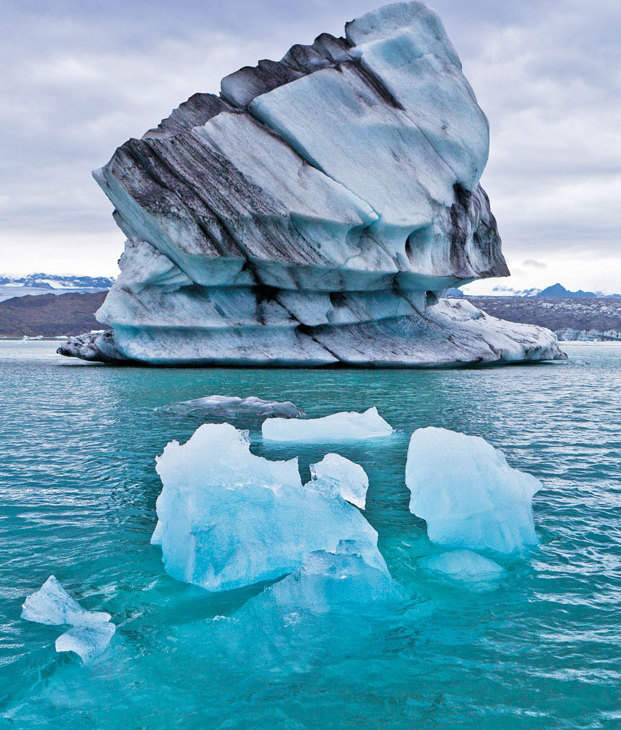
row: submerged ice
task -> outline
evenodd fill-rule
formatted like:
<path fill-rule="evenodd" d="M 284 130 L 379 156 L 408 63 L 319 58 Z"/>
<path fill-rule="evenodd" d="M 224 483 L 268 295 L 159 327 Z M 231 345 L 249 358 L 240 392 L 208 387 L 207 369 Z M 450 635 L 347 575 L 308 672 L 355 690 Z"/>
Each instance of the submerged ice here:
<path fill-rule="evenodd" d="M 491 583 L 501 578 L 505 571 L 503 567 L 494 561 L 482 556 L 471 550 L 462 549 L 445 552 L 426 559 L 422 562 L 426 570 L 452 580 L 470 583 Z"/>
<path fill-rule="evenodd" d="M 28 596 L 24 602 L 22 610 L 22 618 L 29 621 L 50 625 L 71 625 L 70 629 L 56 639 L 55 646 L 57 652 L 71 651 L 79 655 L 84 662 L 92 660 L 105 650 L 116 630 L 115 625 L 110 621 L 111 615 L 105 612 L 87 611 L 67 593 L 55 576 L 51 575 L 38 591 Z"/>
<path fill-rule="evenodd" d="M 354 440 L 374 438 L 387 436 L 393 433 L 393 429 L 380 415 L 376 407 L 372 407 L 361 413 L 357 412 L 342 412 L 319 418 L 290 421 L 286 419 L 274 418 L 267 419 L 263 424 L 262 432 L 264 440 L 297 442 L 308 441 L 320 442 Z"/>
<path fill-rule="evenodd" d="M 509 553 L 537 543 L 532 508 L 532 496 L 541 488 L 541 484 L 534 476 L 509 467 L 503 453 L 481 438 L 440 428 L 427 427 L 416 430 L 411 438 L 408 450 L 406 468 L 406 483 L 411 493 L 410 512 L 427 521 L 428 539 L 438 544 L 504 553 Z"/>
<path fill-rule="evenodd" d="M 403 601 L 405 594 L 394 582 L 386 569 L 369 565 L 357 551 L 356 542 L 341 541 L 334 552 L 318 551 L 311 552 L 297 569 L 282 580 L 265 589 L 258 597 L 252 599 L 240 612 L 240 616 L 278 613 L 279 617 L 298 622 L 302 613 L 321 614 L 337 612 L 361 611 L 375 603 Z"/>
<path fill-rule="evenodd" d="M 243 398 L 235 396 L 211 395 L 186 401 L 174 403 L 158 408 L 159 412 L 188 416 L 212 422 L 233 422 L 239 426 L 258 426 L 267 418 L 276 417 L 288 419 L 301 417 L 306 414 L 290 401 L 268 401 L 254 396 Z"/>
<path fill-rule="evenodd" d="M 387 568 L 377 546 L 377 533 L 354 506 L 344 500 L 339 491 L 339 475 L 330 480 L 314 479 L 302 486 L 297 460 L 272 461 L 251 453 L 248 435 L 229 424 L 204 424 L 182 445 L 175 441 L 168 444 L 157 461 L 157 470 L 164 486 L 156 504 L 158 520 L 151 542 L 161 546 L 165 569 L 173 578 L 201 586 L 213 592 L 232 589 L 280 577 L 297 569 L 310 553 L 319 550 L 334 553 L 341 541 L 353 541 L 360 556 L 368 565 L 383 571 Z"/>

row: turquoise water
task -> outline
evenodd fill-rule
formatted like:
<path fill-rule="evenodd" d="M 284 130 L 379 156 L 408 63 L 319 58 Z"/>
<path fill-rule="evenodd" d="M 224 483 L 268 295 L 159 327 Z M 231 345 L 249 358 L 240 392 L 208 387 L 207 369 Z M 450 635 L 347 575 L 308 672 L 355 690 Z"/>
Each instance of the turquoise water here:
<path fill-rule="evenodd" d="M 620 466 L 621 346 L 612 344 L 568 345 L 568 363 L 454 371 L 325 371 L 114 368 L 64 360 L 54 355 L 54 342 L 0 343 L 0 618 L 0 726 L 10 728 L 470 728 L 500 730 L 506 728 L 621 728 L 621 513 Z M 163 570 L 159 550 L 149 544 L 160 486 L 153 459 L 170 439 L 187 440 L 197 422 L 154 412 L 156 406 L 213 393 L 292 400 L 312 415 L 377 405 L 384 418 L 403 432 L 387 439 L 337 449 L 364 466 L 371 478 L 366 516 L 379 532 L 380 546 L 392 573 L 411 597 L 407 607 L 388 616 L 329 615 L 287 626 L 230 618 L 258 589 L 214 596 L 171 579 Z M 423 523 L 409 513 L 403 470 L 409 433 L 431 424 L 482 436 L 505 451 L 511 465 L 534 473 L 545 485 L 533 500 L 540 545 L 520 559 L 501 560 L 508 573 L 496 590 L 477 591 L 436 582 L 420 569 L 420 559 L 432 552 Z M 84 667 L 76 656 L 53 651 L 59 629 L 20 620 L 21 604 L 52 572 L 86 608 L 109 611 L 118 629 L 107 652 L 95 663 Z M 328 449 L 324 446 L 263 446 L 259 439 L 253 449 L 270 457 L 301 456 L 302 476 Z"/>

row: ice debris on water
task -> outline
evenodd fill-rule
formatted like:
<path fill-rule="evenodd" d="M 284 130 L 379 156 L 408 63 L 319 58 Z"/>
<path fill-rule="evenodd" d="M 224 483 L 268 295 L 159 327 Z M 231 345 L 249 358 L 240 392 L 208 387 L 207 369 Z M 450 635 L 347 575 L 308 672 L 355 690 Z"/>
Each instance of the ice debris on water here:
<path fill-rule="evenodd" d="M 431 541 L 443 545 L 509 553 L 537 543 L 532 508 L 532 497 L 543 486 L 536 478 L 509 466 L 503 453 L 492 446 L 482 438 L 439 428 L 429 427 L 416 430 L 410 439 L 406 467 L 406 483 L 411 493 L 410 511 L 427 522 L 428 537 Z"/>
<path fill-rule="evenodd" d="M 156 409 L 159 412 L 188 416 L 214 422 L 233 422 L 240 426 L 253 425 L 260 425 L 266 418 L 277 417 L 288 419 L 295 418 L 305 415 L 303 411 L 289 401 L 284 402 L 264 400 L 254 396 L 243 398 L 235 396 L 212 395 L 185 401 L 169 404 Z"/>
<path fill-rule="evenodd" d="M 505 572 L 504 568 L 494 561 L 484 557 L 475 552 L 465 549 L 445 552 L 431 557 L 424 561 L 424 567 L 429 571 L 452 580 L 479 583 L 489 583 L 501 578 Z"/>
<path fill-rule="evenodd" d="M 324 417 L 311 419 L 303 419 L 292 421 L 279 418 L 270 418 L 263 422 L 262 435 L 265 440 L 298 442 L 309 441 L 320 442 L 368 439 L 388 436 L 393 433 L 393 429 L 380 415 L 376 407 L 372 407 L 362 413 L 356 412 L 339 412 Z"/>
<path fill-rule="evenodd" d="M 280 577 L 297 569 L 309 554 L 318 550 L 334 553 L 341 540 L 354 540 L 361 558 L 369 565 L 381 571 L 386 571 L 385 562 L 377 547 L 377 533 L 356 508 L 342 498 L 334 484 L 317 479 L 302 485 L 296 460 L 274 461 L 252 454 L 247 432 L 239 431 L 229 424 L 204 424 L 182 445 L 175 441 L 168 444 L 157 461 L 157 470 L 164 486 L 156 504 L 158 521 L 151 542 L 161 546 L 165 569 L 173 578 L 201 586 L 211 591 L 228 590 Z"/>
<path fill-rule="evenodd" d="M 362 466 L 336 453 L 328 453 L 320 462 L 310 465 L 310 471 L 313 480 L 334 484 L 342 498 L 361 509 L 365 509 L 367 491 L 369 486 L 369 479 Z"/>
<path fill-rule="evenodd" d="M 22 618 L 29 621 L 50 625 L 70 625 L 74 627 L 56 639 L 56 651 L 75 651 L 85 662 L 100 654 L 107 646 L 116 630 L 115 625 L 110 622 L 110 614 L 103 612 L 89 611 L 85 609 L 67 593 L 55 576 L 51 575 L 45 582 L 40 589 L 26 598 L 22 608 Z"/>
<path fill-rule="evenodd" d="M 89 611 L 85 609 L 67 593 L 55 576 L 51 575 L 45 582 L 40 589 L 26 598 L 23 605 L 22 616 L 25 620 L 51 625 L 60 625 L 69 624 L 75 626 L 90 625 L 109 621 L 111 617 L 109 613 Z"/>
<path fill-rule="evenodd" d="M 73 627 L 56 639 L 55 648 L 57 652 L 67 652 L 71 651 L 79 655 L 84 662 L 88 662 L 100 655 L 108 645 L 116 630 L 115 625 L 110 622 L 101 622 L 88 625 L 81 625 Z"/>

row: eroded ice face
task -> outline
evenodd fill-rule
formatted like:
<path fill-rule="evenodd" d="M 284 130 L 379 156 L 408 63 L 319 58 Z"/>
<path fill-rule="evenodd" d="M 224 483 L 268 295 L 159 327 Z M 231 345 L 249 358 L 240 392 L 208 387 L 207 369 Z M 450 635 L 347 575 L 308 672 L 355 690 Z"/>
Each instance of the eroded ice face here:
<path fill-rule="evenodd" d="M 431 541 L 444 545 L 509 553 L 537 543 L 532 510 L 532 497 L 542 486 L 535 477 L 510 467 L 503 454 L 481 438 L 440 428 L 429 427 L 414 431 L 409 446 L 406 467 L 406 483 L 411 493 L 410 511 L 427 522 L 428 535 Z"/>

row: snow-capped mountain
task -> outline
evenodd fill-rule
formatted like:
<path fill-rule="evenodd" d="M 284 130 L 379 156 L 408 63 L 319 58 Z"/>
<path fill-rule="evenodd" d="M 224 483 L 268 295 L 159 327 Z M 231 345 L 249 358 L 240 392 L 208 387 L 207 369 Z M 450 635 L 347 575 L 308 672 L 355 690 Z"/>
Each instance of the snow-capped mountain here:
<path fill-rule="evenodd" d="M 57 290 L 57 289 L 74 291 L 79 290 L 100 290 L 109 289 L 114 282 L 114 278 L 106 277 L 76 276 L 66 275 L 50 275 L 43 273 L 34 273 L 23 277 L 19 277 L 4 275 L 0 275 L 0 286 L 5 287 L 21 287 L 28 288 Z"/>

